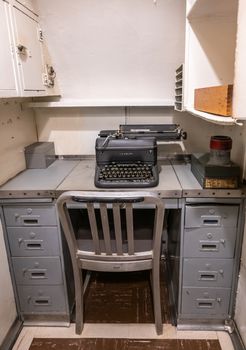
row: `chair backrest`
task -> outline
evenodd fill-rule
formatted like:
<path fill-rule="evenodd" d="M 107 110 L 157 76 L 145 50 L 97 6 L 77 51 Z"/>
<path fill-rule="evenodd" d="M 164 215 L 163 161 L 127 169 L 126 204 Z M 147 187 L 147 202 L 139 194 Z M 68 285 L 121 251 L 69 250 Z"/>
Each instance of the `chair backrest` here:
<path fill-rule="evenodd" d="M 162 237 L 164 213 L 164 202 L 160 199 L 156 193 L 144 191 L 130 191 L 126 192 L 100 191 L 93 192 L 83 191 L 69 191 L 63 193 L 58 199 L 57 204 L 60 221 L 69 246 L 70 254 L 74 254 L 80 258 L 112 260 L 134 259 L 138 260 L 147 258 L 152 259 L 153 255 L 160 256 L 161 238 Z M 136 224 L 133 219 L 142 220 L 142 228 L 145 224 L 145 217 L 147 212 L 144 210 L 141 215 L 136 217 L 135 212 L 136 208 L 151 210 L 153 221 L 151 245 L 143 245 L 142 249 L 138 243 L 142 241 L 140 231 L 139 241 L 136 242 L 135 232 Z M 84 239 L 87 244 L 83 244 L 83 237 L 77 237 L 75 232 L 69 211 L 76 207 L 80 207 L 85 211 L 84 218 L 91 234 L 90 239 Z"/>

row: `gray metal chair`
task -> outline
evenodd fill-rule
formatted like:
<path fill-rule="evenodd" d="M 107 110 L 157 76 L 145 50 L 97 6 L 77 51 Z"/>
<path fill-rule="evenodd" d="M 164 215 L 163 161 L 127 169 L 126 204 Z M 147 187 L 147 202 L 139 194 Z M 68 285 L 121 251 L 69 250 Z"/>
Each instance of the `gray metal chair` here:
<path fill-rule="evenodd" d="M 161 311 L 160 288 L 160 258 L 164 216 L 164 203 L 155 193 L 142 191 L 116 192 L 109 192 L 98 191 L 94 192 L 76 191 L 70 191 L 62 194 L 58 199 L 57 204 L 60 221 L 67 241 L 71 257 L 73 269 L 75 285 L 75 301 L 76 333 L 81 334 L 83 327 L 83 284 L 81 270 L 121 272 L 151 270 L 151 279 L 155 324 L 157 334 L 162 334 L 163 330 Z M 136 207 L 152 210 L 153 218 L 153 231 L 151 227 L 151 239 L 146 240 L 136 239 L 135 235 L 136 231 L 134 225 L 137 226 L 134 220 Z M 87 223 L 89 227 L 90 235 L 89 239 L 77 238 L 71 219 L 70 209 L 77 206 L 84 208 L 87 214 Z"/>

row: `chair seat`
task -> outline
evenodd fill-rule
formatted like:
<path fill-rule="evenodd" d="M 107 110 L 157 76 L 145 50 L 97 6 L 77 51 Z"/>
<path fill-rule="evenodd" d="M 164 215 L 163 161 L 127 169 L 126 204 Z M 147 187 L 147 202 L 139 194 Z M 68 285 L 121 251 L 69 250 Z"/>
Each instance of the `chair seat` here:
<path fill-rule="evenodd" d="M 139 239 L 134 241 L 134 254 L 131 256 L 126 256 L 128 252 L 128 243 L 123 241 L 122 247 L 123 249 L 124 259 L 130 260 L 137 259 L 146 258 L 152 259 L 153 256 L 152 251 L 153 241 L 151 240 Z M 92 256 L 96 259 L 97 254 L 95 254 L 95 249 L 94 244 L 92 239 L 85 239 L 81 240 L 77 240 L 78 246 L 79 251 L 84 252 L 77 255 L 80 256 L 85 256 L 89 258 Z M 116 240 L 111 240 L 112 257 L 115 259 L 122 257 L 122 255 L 117 255 L 116 244 Z M 101 250 L 100 259 L 106 254 L 105 244 L 104 240 L 99 240 Z M 111 255 L 105 255 L 110 259 Z M 145 252 L 144 256 L 139 253 Z"/>
<path fill-rule="evenodd" d="M 138 271 L 151 270 L 153 266 L 152 265 L 152 260 L 150 259 L 143 260 L 143 259 L 139 261 L 134 260 L 128 261 L 124 260 L 120 261 L 101 260 L 97 260 L 85 258 L 79 258 L 78 263 L 79 264 L 81 269 L 90 270 L 90 271 L 107 272 L 127 272 Z"/>

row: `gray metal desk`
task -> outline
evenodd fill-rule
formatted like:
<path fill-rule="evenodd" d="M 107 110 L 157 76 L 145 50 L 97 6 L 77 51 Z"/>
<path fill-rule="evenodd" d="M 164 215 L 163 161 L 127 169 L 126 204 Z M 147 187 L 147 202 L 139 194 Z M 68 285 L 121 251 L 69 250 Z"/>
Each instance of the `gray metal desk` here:
<path fill-rule="evenodd" d="M 68 256 L 64 247 L 55 205 L 56 189 L 63 180 L 80 161 L 66 161 L 58 160 L 45 169 L 31 169 L 24 171 L 9 181 L 0 188 L 1 216 L 12 277 L 18 312 L 25 324 L 38 325 L 69 325 L 73 294 L 72 287 L 67 288 L 69 281 L 69 274 L 64 273 Z"/>
<path fill-rule="evenodd" d="M 242 238 L 243 210 L 245 190 L 203 190 L 191 172 L 189 163 L 165 160 L 160 162 L 160 178 L 159 185 L 151 190 L 157 192 L 161 198 L 165 198 L 168 214 L 168 225 L 170 233 L 174 238 L 170 250 L 174 263 L 170 268 L 173 291 L 176 298 L 178 326 L 183 327 L 194 325 L 200 328 L 224 327 L 224 321 L 228 322 L 233 316 L 233 303 L 235 296 Z M 55 207 L 55 201 L 62 192 L 69 190 L 95 190 L 94 181 L 95 160 L 91 159 L 82 160 L 58 160 L 47 169 L 33 170 L 26 170 L 0 187 L 0 198 L 2 206 L 2 217 L 6 242 L 19 312 L 26 323 L 37 324 L 69 324 L 69 319 L 73 292 L 71 287 L 67 288 L 69 277 L 67 255 L 63 243 Z M 204 216 L 208 219 L 205 225 L 201 221 Z M 227 238 L 228 228 L 232 235 Z M 228 245 L 231 249 L 221 249 Z M 228 215 L 228 221 L 222 218 Z M 23 275 L 22 270 L 29 271 Z M 193 251 L 187 252 L 187 247 Z M 60 279 L 54 278 L 58 274 Z M 191 276 L 197 276 L 192 280 Z"/>
<path fill-rule="evenodd" d="M 5 198 L 9 199 L 13 198 L 18 199 L 31 198 L 35 199 L 42 198 L 56 198 L 56 189 L 71 172 L 80 162 L 71 160 L 67 161 L 61 160 L 57 160 L 48 167 L 49 168 L 43 169 L 28 169 L 22 172 L 9 181 L 5 184 L 0 187 L 0 197 L 1 199 Z"/>
<path fill-rule="evenodd" d="M 87 190 L 89 191 L 98 190 L 94 184 L 95 160 L 85 160 L 79 162 L 79 163 L 56 189 L 58 195 L 62 192 L 69 190 Z M 182 198 L 182 189 L 172 166 L 169 161 L 163 161 L 160 165 L 160 172 L 159 185 L 149 190 L 153 191 L 158 192 L 159 196 L 166 199 L 166 204 L 168 208 L 173 208 L 178 207 L 179 203 L 178 199 Z M 125 188 L 120 191 L 126 191 L 129 189 Z M 112 191 L 117 191 L 117 189 L 112 189 Z M 99 189 L 104 191 L 108 189 L 106 189 Z"/>
<path fill-rule="evenodd" d="M 173 161 L 172 165 L 182 188 L 182 215 L 180 235 L 178 242 L 178 256 L 174 257 L 174 266 L 172 276 L 172 282 L 178 296 L 177 305 L 177 319 L 178 327 L 182 329 L 234 329 L 233 320 L 242 241 L 244 222 L 244 208 L 245 188 L 231 190 L 223 189 L 219 190 L 209 189 L 203 189 L 191 173 L 190 164 L 184 164 L 183 162 Z M 178 276 L 175 272 L 177 269 L 178 264 Z M 179 282 L 177 285 L 177 277 Z"/>

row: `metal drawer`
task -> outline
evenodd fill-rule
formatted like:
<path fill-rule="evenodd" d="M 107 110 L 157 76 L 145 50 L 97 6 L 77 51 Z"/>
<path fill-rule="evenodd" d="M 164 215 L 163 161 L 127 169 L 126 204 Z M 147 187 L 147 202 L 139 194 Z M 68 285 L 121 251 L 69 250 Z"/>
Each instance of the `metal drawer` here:
<path fill-rule="evenodd" d="M 13 265 L 15 278 L 17 284 L 28 285 L 36 285 L 40 284 L 45 285 L 54 285 L 63 283 L 61 266 L 60 257 L 40 257 L 36 258 L 32 257 L 27 257 L 23 258 L 21 257 L 12 258 Z"/>
<path fill-rule="evenodd" d="M 50 227 L 7 227 L 8 239 L 12 256 L 55 256 L 60 255 L 59 243 L 58 228 L 54 226 Z"/>
<path fill-rule="evenodd" d="M 29 207 L 23 206 L 4 206 L 4 211 L 5 221 L 7 226 L 53 226 L 57 225 L 56 213 L 55 206 L 27 206 Z"/>
<path fill-rule="evenodd" d="M 64 285 L 54 286 L 28 286 L 18 285 L 17 287 L 19 298 L 20 304 L 20 308 L 22 313 L 30 313 L 35 314 L 55 312 L 58 313 L 62 313 L 66 311 L 66 303 L 64 289 Z"/>
<path fill-rule="evenodd" d="M 239 208 L 237 205 L 231 206 L 233 205 L 214 205 L 208 204 L 210 205 L 195 206 L 191 206 L 187 205 L 185 209 L 185 227 L 189 228 L 202 227 L 225 227 L 227 226 L 232 227 L 236 227 L 238 219 Z"/>
<path fill-rule="evenodd" d="M 183 286 L 204 287 L 224 287 L 231 288 L 233 265 L 234 259 L 205 259 L 207 258 L 199 259 L 194 258 L 184 259 L 183 274 Z"/>
<path fill-rule="evenodd" d="M 225 227 L 223 228 L 197 228 L 185 229 L 184 236 L 184 257 L 205 257 L 228 258 L 232 258 L 234 255 L 235 244 L 236 238 L 236 228 Z"/>
<path fill-rule="evenodd" d="M 182 291 L 182 304 L 181 309 L 183 314 L 198 315 L 206 315 L 207 318 L 214 318 L 216 315 L 216 318 L 224 318 L 228 315 L 229 307 L 230 296 L 231 290 L 226 288 L 200 288 L 184 287 Z"/>

